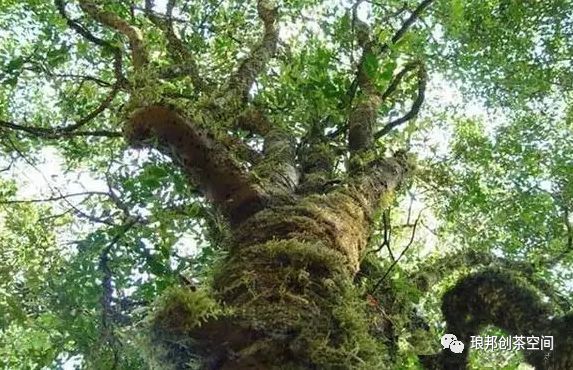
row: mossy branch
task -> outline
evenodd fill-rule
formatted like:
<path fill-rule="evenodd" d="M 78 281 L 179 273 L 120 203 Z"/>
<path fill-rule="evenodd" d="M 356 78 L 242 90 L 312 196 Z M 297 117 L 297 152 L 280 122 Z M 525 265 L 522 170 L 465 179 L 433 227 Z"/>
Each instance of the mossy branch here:
<path fill-rule="evenodd" d="M 172 156 L 175 161 L 183 168 L 206 197 L 216 205 L 229 219 L 234 224 L 239 223 L 246 218 L 263 207 L 267 196 L 258 184 L 232 156 L 224 145 L 209 132 L 201 128 L 190 119 L 170 108 L 159 105 L 154 105 L 136 110 L 130 117 L 126 125 L 125 134 L 132 144 L 138 146 L 154 146 Z"/>
<path fill-rule="evenodd" d="M 415 22 L 423 11 L 431 5 L 432 0 L 425 0 L 413 11 L 410 17 L 406 19 L 400 28 L 387 43 L 380 44 L 368 25 L 357 18 L 355 6 L 353 23 L 358 44 L 362 49 L 361 57 L 358 63 L 356 81 L 361 93 L 349 116 L 348 123 L 348 146 L 351 156 L 358 155 L 372 148 L 376 136 L 374 132 L 378 110 L 387 97 L 385 93 L 380 93 L 376 87 L 373 78 L 368 72 L 368 62 L 373 59 L 380 58 L 390 47 L 398 42 Z M 412 118 L 417 112 L 423 100 L 423 93 L 419 94 L 413 108 L 409 114 L 396 122 L 392 122 L 383 129 L 389 131 L 394 127 Z M 420 84 L 425 91 L 425 77 Z"/>
<path fill-rule="evenodd" d="M 140 29 L 132 25 L 114 13 L 109 11 L 104 10 L 97 5 L 96 2 L 88 0 L 81 0 L 80 5 L 81 9 L 95 20 L 104 25 L 122 34 L 128 38 L 129 43 L 132 55 L 133 68 L 138 69 L 148 64 L 149 58 L 143 39 L 142 33 Z"/>
<path fill-rule="evenodd" d="M 447 324 L 445 332 L 456 335 L 457 339 L 463 342 L 466 349 L 460 354 L 455 354 L 446 348 L 437 355 L 421 356 L 422 362 L 427 369 L 466 369 L 471 337 L 479 334 L 480 330 L 489 325 L 494 325 L 503 330 L 509 335 L 530 336 L 554 336 L 554 351 L 524 351 L 525 360 L 537 369 L 548 369 L 565 370 L 573 367 L 573 316 L 569 314 L 562 317 L 552 317 L 553 312 L 548 304 L 543 302 L 537 293 L 522 280 L 511 274 L 498 269 L 487 269 L 463 278 L 442 297 L 442 311 Z"/>
<path fill-rule="evenodd" d="M 211 90 L 210 84 L 201 77 L 201 72 L 194 56 L 186 45 L 177 35 L 173 27 L 172 17 L 172 13 L 175 6 L 175 0 L 169 0 L 167 6 L 166 17 L 162 17 L 153 12 L 154 0 L 145 0 L 145 13 L 148 18 L 155 26 L 161 30 L 167 42 L 167 51 L 176 64 L 169 67 L 169 73 L 164 74 L 164 78 L 183 73 L 189 76 L 195 88 L 201 91 L 207 92 Z"/>
<path fill-rule="evenodd" d="M 303 138 L 299 146 L 297 155 L 299 159 L 301 171 L 301 182 L 297 190 L 301 194 L 319 193 L 325 193 L 334 185 L 340 182 L 336 179 L 334 170 L 337 158 L 336 148 L 325 134 L 325 130 L 328 125 L 330 118 L 325 119 L 313 122 L 307 133 Z"/>
<path fill-rule="evenodd" d="M 277 26 L 278 16 L 278 9 L 272 0 L 258 0 L 257 5 L 257 9 L 258 15 L 264 26 L 264 32 L 262 37 L 258 44 L 252 49 L 250 53 L 239 65 L 237 71 L 230 76 L 229 89 L 231 93 L 238 93 L 243 100 L 246 100 L 250 89 L 258 76 L 264 71 L 269 61 L 275 54 L 279 36 L 279 30 Z"/>
<path fill-rule="evenodd" d="M 268 192 L 277 195 L 284 195 L 291 196 L 299 182 L 299 172 L 296 166 L 295 142 L 290 134 L 281 128 L 275 128 L 264 134 L 264 139 L 263 158 L 257 165 L 254 170 L 257 176 L 260 177 L 264 185 Z"/>

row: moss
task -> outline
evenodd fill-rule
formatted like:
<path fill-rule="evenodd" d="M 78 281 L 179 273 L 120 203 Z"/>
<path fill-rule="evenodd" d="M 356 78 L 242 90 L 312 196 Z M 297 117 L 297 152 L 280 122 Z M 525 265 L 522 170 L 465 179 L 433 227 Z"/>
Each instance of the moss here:
<path fill-rule="evenodd" d="M 294 239 L 310 242 L 322 242 L 324 247 L 337 251 L 345 258 L 348 270 L 352 273 L 357 271 L 360 258 L 366 246 L 366 241 L 368 233 L 368 219 L 360 202 L 345 191 L 335 191 L 321 195 L 316 194 L 305 197 L 294 204 L 279 205 L 260 212 L 241 225 L 241 229 L 235 232 L 236 248 L 242 248 L 249 245 L 262 244 L 274 238 L 281 239 Z"/>
<path fill-rule="evenodd" d="M 184 369 L 198 367 L 202 360 L 197 351 L 197 342 L 191 333 L 208 321 L 228 313 L 204 291 L 192 291 L 183 287 L 171 287 L 166 290 L 155 304 L 153 312 L 149 318 L 148 349 L 148 361 L 151 367 L 157 369 Z"/>
<path fill-rule="evenodd" d="M 246 327 L 256 332 L 255 339 L 242 354 L 264 360 L 267 368 L 276 368 L 274 364 L 287 363 L 294 368 L 307 368 L 311 365 L 323 369 L 376 368 L 381 370 L 388 361 L 382 344 L 369 335 L 369 322 L 365 302 L 354 288 L 342 254 L 320 244 L 291 240 L 272 241 L 247 248 L 228 260 L 215 279 L 215 288 L 220 292 L 221 298 L 234 307 L 236 325 Z"/>
<path fill-rule="evenodd" d="M 213 284 L 215 289 L 213 298 L 204 291 L 193 291 L 183 288 L 169 288 L 157 302 L 150 318 L 149 341 L 152 368 L 167 369 L 203 368 L 214 361 L 226 363 L 226 368 L 241 369 L 255 368 L 274 369 L 381 369 L 388 368 L 388 351 L 382 343 L 371 335 L 369 325 L 372 320 L 366 302 L 354 286 L 343 255 L 319 242 L 313 243 L 291 239 L 270 241 L 237 250 L 216 268 Z M 217 301 L 225 301 L 224 309 Z"/>
<path fill-rule="evenodd" d="M 374 337 L 371 325 L 377 312 L 366 305 L 367 301 L 352 282 L 361 253 L 365 250 L 368 222 L 360 202 L 348 192 L 334 191 L 323 195 L 311 195 L 294 204 L 283 204 L 261 211 L 233 231 L 232 247 L 226 258 L 214 270 L 213 284 L 215 299 L 231 309 L 225 311 L 212 299 L 200 292 L 193 293 L 179 289 L 168 291 L 159 303 L 153 317 L 152 333 L 160 358 L 182 358 L 186 362 L 177 364 L 181 368 L 194 361 L 211 361 L 207 358 L 215 352 L 218 362 L 234 369 L 260 368 L 383 369 L 389 367 L 390 360 L 384 341 Z"/>
<path fill-rule="evenodd" d="M 442 301 L 442 309 L 447 323 L 446 332 L 453 333 L 469 347 L 470 337 L 479 333 L 485 326 L 493 324 L 509 335 L 537 336 L 552 335 L 555 342 L 554 351 L 527 351 L 523 353 L 526 362 L 538 369 L 550 369 L 563 370 L 573 368 L 572 343 L 573 316 L 567 315 L 550 319 L 552 313 L 551 306 L 541 300 L 539 295 L 525 280 L 518 277 L 516 273 L 496 268 L 488 268 L 463 278 L 444 294 Z M 449 351 L 443 351 L 439 354 L 429 356 L 423 360 L 427 368 L 436 368 L 445 364 L 455 364 L 457 368 L 465 368 L 467 361 L 467 350 L 461 355 L 454 355 Z"/>
<path fill-rule="evenodd" d="M 370 369 L 374 368 L 379 369 L 388 368 L 390 363 L 387 348 L 379 341 L 370 335 L 370 319 L 367 314 L 366 300 L 361 299 L 353 287 L 348 286 L 343 290 L 341 299 L 332 307 L 332 318 L 331 325 L 337 329 L 329 336 L 325 336 L 331 341 L 321 341 L 312 327 L 303 337 L 311 338 L 310 349 L 313 363 L 320 364 L 320 368 L 327 368 L 354 369 L 359 368 Z"/>
<path fill-rule="evenodd" d="M 156 305 L 156 309 L 153 317 L 154 325 L 167 329 L 171 332 L 187 332 L 208 319 L 216 316 L 222 312 L 222 310 L 218 303 L 211 298 L 207 293 L 201 290 L 197 291 L 192 291 L 183 287 L 171 287 L 166 290 Z"/>

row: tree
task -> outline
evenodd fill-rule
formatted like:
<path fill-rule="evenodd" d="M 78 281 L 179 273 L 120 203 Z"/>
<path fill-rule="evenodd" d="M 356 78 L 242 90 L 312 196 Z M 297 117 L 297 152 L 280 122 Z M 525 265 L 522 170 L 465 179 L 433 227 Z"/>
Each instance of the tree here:
<path fill-rule="evenodd" d="M 4 367 L 39 368 L 79 359 L 87 368 L 331 369 L 425 367 L 431 369 L 459 369 L 487 359 L 475 349 L 458 354 L 439 347 L 439 335 L 451 332 L 469 349 L 473 337 L 488 330 L 500 335 L 554 337 L 554 348 L 489 358 L 514 366 L 522 360 L 541 369 L 573 368 L 573 317 L 570 310 L 572 249 L 573 143 L 571 139 L 571 2 L 463 1 L 456 0 L 323 2 L 310 0 L 259 1 L 63 1 L 7 1 L 1 2 L 3 83 L 0 117 L 2 153 L 8 175 L 15 167 L 39 170 L 41 156 L 49 156 L 49 166 L 61 159 L 63 173 L 88 173 L 98 190 L 75 191 L 73 186 L 51 185 L 48 197 L 22 197 L 23 180 L 6 175 L 2 181 L 1 270 L 3 276 L 1 306 L 7 316 L 0 323 Z M 432 81 L 461 82 L 465 100 L 480 101 L 498 116 L 472 117 L 466 110 L 425 101 Z M 449 148 L 439 151 L 431 143 L 440 132 L 451 135 Z M 415 197 L 421 198 L 432 216 L 413 216 Z M 437 242 L 415 232 L 423 227 L 436 233 Z M 200 250 L 184 255 L 190 244 Z M 455 249 L 446 254 L 436 244 Z M 405 241 L 398 255 L 394 244 Z"/>

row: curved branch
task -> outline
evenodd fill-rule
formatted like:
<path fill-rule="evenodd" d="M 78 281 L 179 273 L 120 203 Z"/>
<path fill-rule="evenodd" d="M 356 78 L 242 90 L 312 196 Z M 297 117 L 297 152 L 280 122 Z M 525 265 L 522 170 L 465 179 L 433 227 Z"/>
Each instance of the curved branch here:
<path fill-rule="evenodd" d="M 85 38 L 95 44 L 105 48 L 113 53 L 114 59 L 114 73 L 116 79 L 109 93 L 96 108 L 85 116 L 81 118 L 74 124 L 66 127 L 55 129 L 56 131 L 69 133 L 80 128 L 88 123 L 108 108 L 122 87 L 127 86 L 127 81 L 122 72 L 123 64 L 122 60 L 123 56 L 121 49 L 113 45 L 108 41 L 102 39 L 95 36 L 83 26 L 69 17 L 65 10 L 65 4 L 63 0 L 55 0 L 55 4 L 60 14 L 66 21 L 68 26 Z"/>
<path fill-rule="evenodd" d="M 128 38 L 129 43 L 132 54 L 132 61 L 135 69 L 139 69 L 148 63 L 149 58 L 145 46 L 142 33 L 138 28 L 130 24 L 113 12 L 106 11 L 97 6 L 93 1 L 87 0 L 80 0 L 80 8 L 98 22 L 115 30 Z"/>
<path fill-rule="evenodd" d="M 423 68 L 422 63 L 418 61 L 414 61 L 406 64 L 402 70 L 394 77 L 389 85 L 386 89 L 381 96 L 382 100 L 384 101 L 391 96 L 398 87 L 402 81 L 406 74 L 407 74 L 416 68 Z"/>
<path fill-rule="evenodd" d="M 258 15 L 264 26 L 264 34 L 258 45 L 254 47 L 249 56 L 244 59 L 240 64 L 236 72 L 230 76 L 229 89 L 237 91 L 244 100 L 248 97 L 248 93 L 256 79 L 263 71 L 266 67 L 269 61 L 275 54 L 277 47 L 279 35 L 279 31 L 276 25 L 278 18 L 278 8 L 272 2 L 272 0 L 257 0 L 257 9 Z"/>
<path fill-rule="evenodd" d="M 348 146 L 352 156 L 357 153 L 370 149 L 374 143 L 375 137 L 373 130 L 377 116 L 377 112 L 383 101 L 382 97 L 378 92 L 373 81 L 372 76 L 368 75 L 367 64 L 373 59 L 377 59 L 393 45 L 399 41 L 419 17 L 424 10 L 430 6 L 433 0 L 425 0 L 417 6 L 417 7 L 388 42 L 380 45 L 376 37 L 372 37 L 370 27 L 356 18 L 356 7 L 354 10 L 354 25 L 357 30 L 357 40 L 362 49 L 362 54 L 358 66 L 356 81 L 362 93 L 362 97 L 351 112 L 348 121 Z M 393 122 L 391 127 L 384 128 L 388 130 L 404 122 Z"/>
<path fill-rule="evenodd" d="M 117 95 L 121 87 L 121 81 L 116 79 L 116 82 L 107 96 L 101 102 L 97 107 L 85 116 L 79 119 L 75 124 L 55 129 L 58 131 L 64 133 L 68 133 L 78 129 L 82 127 L 94 119 L 100 114 L 104 112 L 110 106 L 114 99 Z"/>
<path fill-rule="evenodd" d="M 542 302 L 537 293 L 512 275 L 497 269 L 489 269 L 463 278 L 452 288 L 447 291 L 442 300 L 442 309 L 447 325 L 445 333 L 456 335 L 458 341 L 464 342 L 464 351 L 458 355 L 447 349 L 435 355 L 421 356 L 422 362 L 427 369 L 466 369 L 472 336 L 478 335 L 481 329 L 492 324 L 505 331 L 508 335 L 517 336 L 553 336 L 554 346 L 553 351 L 524 351 L 525 360 L 537 369 L 552 369 L 565 370 L 573 367 L 573 316 L 569 314 L 562 317 L 552 318 L 552 311 L 549 305 Z"/>
<path fill-rule="evenodd" d="M 55 0 L 55 4 L 60 14 L 66 21 L 69 27 L 87 40 L 110 51 L 114 57 L 114 71 L 116 79 L 121 86 L 127 85 L 127 81 L 122 73 L 123 62 L 122 64 L 123 54 L 121 49 L 110 42 L 94 35 L 86 28 L 78 22 L 70 18 L 66 13 L 64 0 Z"/>
<path fill-rule="evenodd" d="M 135 146 L 153 146 L 173 156 L 174 161 L 179 163 L 204 194 L 229 217 L 231 223 L 238 224 L 255 212 L 261 209 L 265 204 L 267 195 L 258 184 L 232 156 L 222 143 L 211 133 L 201 128 L 190 119 L 167 107 L 156 105 L 139 109 L 134 112 L 127 123 L 125 133 L 129 141 Z"/>
<path fill-rule="evenodd" d="M 79 82 L 90 81 L 96 84 L 101 87 L 112 88 L 113 84 L 109 82 L 94 76 L 88 75 L 84 75 L 69 73 L 54 73 L 44 66 L 40 66 L 41 70 L 42 71 L 52 78 L 72 79 L 77 80 L 81 80 Z M 37 70 L 33 68 L 23 68 L 33 72 L 37 72 Z"/>
<path fill-rule="evenodd" d="M 242 112 L 242 113 L 238 115 L 235 121 L 235 125 L 237 128 L 251 132 L 252 134 L 256 134 L 264 137 L 272 128 L 272 125 L 265 114 L 260 110 L 253 107 L 249 107 Z"/>
<path fill-rule="evenodd" d="M 417 76 L 418 78 L 417 95 L 410 109 L 404 116 L 392 121 L 387 124 L 379 131 L 374 135 L 374 139 L 378 139 L 385 135 L 398 126 L 411 120 L 417 116 L 425 99 L 425 92 L 427 84 L 427 73 L 424 66 L 422 64 L 418 64 L 418 71 Z M 399 76 L 399 75 L 395 77 L 397 81 Z M 406 68 L 405 69 L 400 72 L 404 72 Z M 391 84 L 389 90 L 393 85 Z M 400 75 L 400 80 L 402 77 Z M 394 85 L 394 90 L 396 87 Z M 383 94 L 386 95 L 386 92 Z M 391 94 L 391 92 L 387 95 Z"/>
<path fill-rule="evenodd" d="M 175 0 L 169 0 L 166 9 L 166 18 L 161 17 L 153 11 L 154 4 L 154 0 L 145 0 L 145 13 L 147 18 L 157 27 L 161 30 L 168 44 L 168 51 L 172 58 L 178 65 L 169 67 L 169 69 L 163 72 L 163 75 L 168 77 L 180 74 L 185 74 L 189 75 L 194 86 L 201 91 L 207 91 L 212 90 L 210 86 L 201 76 L 199 68 L 193 55 L 182 40 L 177 36 L 173 27 L 173 22 L 172 13 L 175 6 Z"/>

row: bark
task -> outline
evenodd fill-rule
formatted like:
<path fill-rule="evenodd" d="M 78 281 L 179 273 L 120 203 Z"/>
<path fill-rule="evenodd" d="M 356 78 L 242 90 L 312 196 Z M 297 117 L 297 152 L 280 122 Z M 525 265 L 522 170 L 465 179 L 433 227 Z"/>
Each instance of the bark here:
<path fill-rule="evenodd" d="M 233 229 L 228 258 L 217 268 L 213 286 L 213 297 L 224 306 L 225 313 L 216 314 L 214 309 L 200 316 L 196 311 L 196 304 L 190 305 L 185 302 L 202 299 L 200 293 L 189 292 L 185 299 L 167 299 L 170 303 L 156 313 L 152 337 L 164 358 L 178 358 L 181 362 L 174 364 L 175 368 L 184 368 L 184 363 L 194 358 L 201 358 L 208 368 L 225 369 L 387 368 L 387 349 L 371 335 L 366 307 L 352 282 L 365 251 L 372 223 L 372 213 L 384 207 L 389 195 L 401 182 L 410 168 L 404 158 L 390 158 L 378 163 L 370 175 L 358 178 L 321 195 L 314 194 L 294 200 L 279 199 L 249 218 Z M 189 323 L 189 318 L 199 316 L 210 317 L 200 325 Z M 179 343 L 193 343 L 193 350 L 184 349 Z M 187 311 L 190 306 L 194 307 L 193 312 Z"/>
<path fill-rule="evenodd" d="M 183 167 L 190 176 L 192 181 L 199 186 L 207 198 L 215 204 L 229 219 L 232 224 L 238 223 L 253 213 L 262 208 L 265 201 L 265 195 L 263 191 L 230 155 L 225 147 L 210 132 L 172 108 L 159 105 L 152 105 L 135 111 L 131 116 L 125 127 L 125 134 L 128 140 L 135 146 L 152 145 L 163 151 L 171 154 L 179 165 Z"/>

